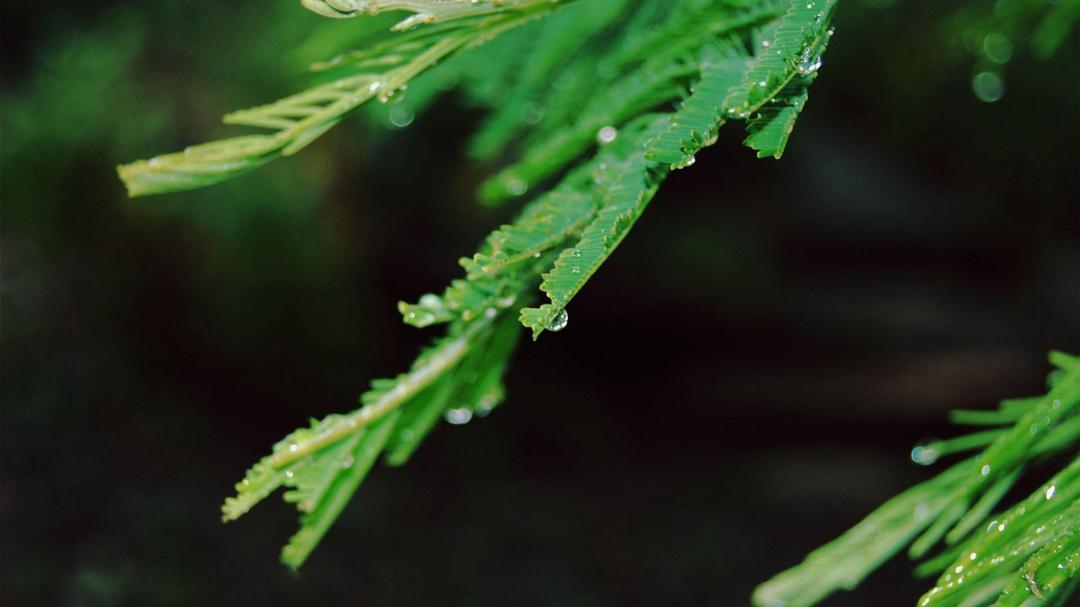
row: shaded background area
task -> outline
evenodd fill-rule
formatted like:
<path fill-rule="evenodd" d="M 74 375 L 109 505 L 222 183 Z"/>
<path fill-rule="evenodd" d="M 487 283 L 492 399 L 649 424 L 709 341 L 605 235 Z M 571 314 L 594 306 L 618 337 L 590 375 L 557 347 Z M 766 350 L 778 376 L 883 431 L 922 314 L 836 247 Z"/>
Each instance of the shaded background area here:
<path fill-rule="evenodd" d="M 691 169 L 673 174 L 624 245 L 572 305 L 569 329 L 521 348 L 508 378 L 508 402 L 485 420 L 437 430 L 406 468 L 376 470 L 298 577 L 288 574 L 275 557 L 295 526 L 295 512 L 275 498 L 229 527 L 218 523 L 219 504 L 250 463 L 306 418 L 349 409 L 370 379 L 403 369 L 430 334 L 401 326 L 393 303 L 439 289 L 459 272 L 455 262 L 514 211 L 475 205 L 472 188 L 493 168 L 473 166 L 460 151 L 482 116 L 451 93 L 402 130 L 374 118 L 350 120 L 304 152 L 232 182 L 198 192 L 128 201 L 112 166 L 226 133 L 220 115 L 300 88 L 306 63 L 347 47 L 356 23 L 323 21 L 288 2 L 113 3 L 3 6 L 2 217 L 2 447 L 0 600 L 7 605 L 464 605 L 742 605 L 755 585 L 841 532 L 890 495 L 933 473 L 908 462 L 909 447 L 921 437 L 949 435 L 945 412 L 1042 391 L 1048 348 L 1080 350 L 1077 45 L 1074 37 L 1052 61 L 1036 61 L 1018 38 L 1011 62 L 991 68 L 1005 76 L 1005 96 L 993 104 L 975 99 L 970 81 L 988 60 L 969 51 L 948 17 L 959 3 L 845 1 L 824 68 L 783 161 L 756 160 L 731 126 Z M 831 605 L 909 605 L 924 588 L 901 558 Z"/>

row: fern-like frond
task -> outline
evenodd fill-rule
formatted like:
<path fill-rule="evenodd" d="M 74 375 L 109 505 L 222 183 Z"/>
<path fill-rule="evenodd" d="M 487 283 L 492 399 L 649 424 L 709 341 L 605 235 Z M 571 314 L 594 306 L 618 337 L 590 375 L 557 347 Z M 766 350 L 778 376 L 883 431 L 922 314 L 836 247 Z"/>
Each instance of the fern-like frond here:
<path fill-rule="evenodd" d="M 544 274 L 541 289 L 551 301 L 537 308 L 526 308 L 521 311 L 521 322 L 532 331 L 534 339 L 543 331 L 565 324 L 566 306 L 619 244 L 642 212 L 654 193 L 659 181 L 651 172 L 656 166 L 645 157 L 645 143 L 666 125 L 666 116 L 646 116 L 627 126 L 623 135 L 598 155 L 593 164 L 594 193 L 600 206 L 595 218 L 585 227 L 579 240 L 560 254 L 551 270 Z"/>
<path fill-rule="evenodd" d="M 760 110 L 800 76 L 815 73 L 821 64 L 821 58 L 830 37 L 830 19 L 837 0 L 792 1 L 789 9 L 780 19 L 766 27 L 759 43 L 760 50 L 748 64 L 741 83 L 730 91 L 725 103 L 726 109 L 731 116 L 747 118 Z"/>
<path fill-rule="evenodd" d="M 746 128 L 748 136 L 743 143 L 756 151 L 759 158 L 770 157 L 779 159 L 782 155 L 797 118 L 808 98 L 808 90 L 822 64 L 822 56 L 834 31 L 830 23 L 836 0 L 812 0 L 805 2 L 793 2 L 787 13 L 764 30 L 755 44 L 757 53 L 754 59 L 749 62 L 741 84 L 733 88 L 725 102 L 728 115 L 747 119 Z"/>
<path fill-rule="evenodd" d="M 333 479 L 320 487 L 318 503 L 305 511 L 301 518 L 301 528 L 282 549 L 281 561 L 293 569 L 297 569 L 303 564 L 347 504 L 373 465 L 386 443 L 400 415 L 400 411 L 394 411 L 359 434 L 355 440 L 345 441 L 350 448 L 341 450 L 345 459 L 329 461 L 326 465 L 331 467 L 338 461 L 338 467 L 333 474 L 323 474 L 320 480 Z"/>
<path fill-rule="evenodd" d="M 754 594 L 755 605 L 810 606 L 838 589 L 850 589 L 910 542 L 912 558 L 920 558 L 944 539 L 944 551 L 917 567 L 919 575 L 939 575 L 936 584 L 917 602 L 921 607 L 961 605 L 981 597 L 984 603 L 999 595 L 999 605 L 1017 605 L 1032 597 L 1059 598 L 1077 589 L 1073 582 L 1078 559 L 1075 535 L 1080 526 L 1080 459 L 1075 452 L 1080 438 L 1080 359 L 1054 352 L 1050 360 L 1060 368 L 1053 374 L 1050 392 L 1040 398 L 1003 401 L 995 415 L 1010 428 L 916 446 L 911 458 L 926 465 L 949 453 L 986 446 L 976 457 L 955 464 L 946 471 L 892 499 L 846 533 L 810 554 L 801 564 L 760 585 Z M 1022 501 L 997 514 L 992 513 L 1030 464 L 1064 457 L 1071 458 L 1064 468 Z M 989 415 L 975 418 L 985 424 Z M 966 411 L 957 417 L 971 418 Z"/>
<path fill-rule="evenodd" d="M 692 164 L 695 154 L 703 148 L 715 142 L 718 130 L 724 123 L 724 102 L 731 88 L 739 82 L 745 67 L 746 58 L 732 47 L 720 52 L 712 47 L 704 51 L 701 62 L 700 79 L 693 85 L 690 96 L 670 118 L 667 127 L 648 143 L 646 155 L 650 160 L 669 165 L 673 168 L 682 168 Z"/>
<path fill-rule="evenodd" d="M 226 116 L 225 122 L 272 130 L 271 134 L 244 136 L 191 147 L 179 153 L 167 154 L 121 166 L 117 170 L 131 197 L 191 189 L 209 185 L 237 176 L 280 156 L 288 156 L 300 150 L 338 123 L 345 115 L 373 98 L 385 103 L 402 94 L 410 80 L 461 49 L 481 44 L 503 32 L 554 10 L 559 2 L 524 0 L 494 6 L 489 2 L 422 2 L 382 3 L 366 2 L 334 2 L 321 5 L 332 8 L 350 5 L 357 11 L 373 12 L 377 8 L 391 9 L 390 4 L 401 10 L 435 8 L 448 21 L 423 30 L 402 34 L 372 49 L 334 59 L 330 65 L 353 72 L 328 83 L 271 104 L 240 111 Z M 433 13 L 418 12 L 414 17 Z"/>
<path fill-rule="evenodd" d="M 288 435 L 274 446 L 272 453 L 255 464 L 236 488 L 237 496 L 226 499 L 222 515 L 225 521 L 235 520 L 282 485 L 291 488 L 283 497 L 302 511 L 301 528 L 282 552 L 282 561 L 296 569 L 306 559 L 361 482 L 377 455 L 385 449 L 389 465 L 403 465 L 447 408 L 467 417 L 487 415 L 504 397 L 502 378 L 521 329 L 512 315 L 490 308 L 490 313 L 479 315 L 470 322 L 457 318 L 450 325 L 448 335 L 421 352 L 409 371 L 391 379 L 374 380 L 371 389 L 361 396 L 362 407 L 350 413 L 330 415 Z M 523 297 L 524 286 L 520 286 L 512 299 Z"/>

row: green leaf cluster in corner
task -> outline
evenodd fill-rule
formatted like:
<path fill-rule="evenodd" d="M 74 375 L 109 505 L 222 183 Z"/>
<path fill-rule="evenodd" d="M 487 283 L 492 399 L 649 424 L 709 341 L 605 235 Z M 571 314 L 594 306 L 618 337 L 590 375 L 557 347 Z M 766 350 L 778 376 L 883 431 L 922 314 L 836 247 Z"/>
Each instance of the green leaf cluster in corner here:
<path fill-rule="evenodd" d="M 936 581 L 917 603 L 921 607 L 936 607 L 988 603 L 997 597 L 997 606 L 1016 606 L 1035 599 L 1061 605 L 1075 591 L 1080 549 L 1076 536 L 1080 526 L 1080 459 L 1075 450 L 1080 441 L 1080 358 L 1055 352 L 1050 359 L 1059 369 L 1052 375 L 1050 391 L 1041 397 L 1003 401 L 996 412 L 956 412 L 957 423 L 986 426 L 990 429 L 915 447 L 911 459 L 927 465 L 954 453 L 979 450 L 977 455 L 954 464 L 945 471 L 890 500 L 838 538 L 809 554 L 803 562 L 759 586 L 754 593 L 754 605 L 801 607 L 813 605 L 837 590 L 853 588 L 875 569 L 908 545 L 911 558 L 922 559 L 938 546 L 941 552 L 916 567 L 918 576 L 937 576 Z M 1046 462 L 1066 461 L 1059 471 L 1018 503 L 994 513 L 1021 475 Z"/>

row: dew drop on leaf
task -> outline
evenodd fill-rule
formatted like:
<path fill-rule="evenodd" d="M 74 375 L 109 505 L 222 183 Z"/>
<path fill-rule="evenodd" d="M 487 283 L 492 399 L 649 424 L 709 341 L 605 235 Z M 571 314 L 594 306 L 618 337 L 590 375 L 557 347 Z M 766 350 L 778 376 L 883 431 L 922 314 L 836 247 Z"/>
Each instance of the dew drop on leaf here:
<path fill-rule="evenodd" d="M 972 88 L 975 95 L 979 100 L 988 103 L 992 103 L 1001 99 L 1004 94 L 1004 81 L 997 73 L 989 71 L 983 71 L 976 74 L 972 80 Z"/>
<path fill-rule="evenodd" d="M 467 423 L 472 419 L 473 415 L 472 411 L 465 407 L 449 408 L 444 415 L 444 419 L 449 423 L 453 425 L 463 425 Z"/>
<path fill-rule="evenodd" d="M 616 128 L 609 125 L 601 128 L 597 133 L 597 141 L 602 145 L 610 144 L 616 140 L 618 133 Z"/>
<path fill-rule="evenodd" d="M 921 465 L 930 465 L 936 462 L 940 456 L 940 452 L 937 446 L 938 441 L 935 439 L 925 439 L 916 444 L 911 451 L 910 455 L 912 462 Z"/>
<path fill-rule="evenodd" d="M 563 309 L 559 311 L 546 328 L 550 331 L 555 332 L 563 330 L 568 324 L 568 315 L 567 310 Z"/>

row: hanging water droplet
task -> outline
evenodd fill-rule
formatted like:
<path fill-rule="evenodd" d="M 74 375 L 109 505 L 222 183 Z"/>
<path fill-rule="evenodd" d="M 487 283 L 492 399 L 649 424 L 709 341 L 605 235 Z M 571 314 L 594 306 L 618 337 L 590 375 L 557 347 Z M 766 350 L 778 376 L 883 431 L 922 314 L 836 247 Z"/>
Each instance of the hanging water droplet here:
<path fill-rule="evenodd" d="M 822 60 L 820 56 L 813 53 L 811 48 L 807 47 L 800 56 L 799 62 L 796 68 L 800 75 L 809 75 L 818 71 L 822 65 Z"/>
<path fill-rule="evenodd" d="M 618 130 L 614 127 L 609 125 L 601 128 L 597 133 L 597 141 L 602 145 L 606 145 L 615 141 L 618 135 Z"/>
<path fill-rule="evenodd" d="M 692 166 L 696 163 L 696 156 L 689 156 L 680 162 L 673 165 L 673 168 L 678 169 L 686 168 Z"/>
<path fill-rule="evenodd" d="M 568 314 L 565 309 L 561 309 L 547 326 L 547 330 L 554 332 L 562 331 L 568 324 Z"/>
<path fill-rule="evenodd" d="M 983 40 L 982 48 L 985 55 L 990 61 L 999 64 L 1004 64 L 1010 61 L 1013 54 L 1013 46 L 1009 38 L 1002 34 L 994 32 L 986 35 Z"/>
<path fill-rule="evenodd" d="M 385 90 L 380 92 L 378 96 L 379 102 L 384 104 L 391 103 L 399 103 L 404 100 L 406 89 L 407 91 L 407 85 L 402 85 L 394 90 Z"/>
<path fill-rule="evenodd" d="M 491 394 L 487 394 L 480 398 L 475 407 L 475 414 L 479 417 L 486 417 L 494 408 L 497 404 L 497 399 L 495 395 Z"/>
<path fill-rule="evenodd" d="M 972 88 L 975 95 L 979 100 L 988 103 L 993 103 L 1001 99 L 1003 96 L 1005 88 L 1003 79 L 997 73 L 989 71 L 984 71 L 976 74 L 972 80 Z"/>
<path fill-rule="evenodd" d="M 910 455 L 912 462 L 921 465 L 930 465 L 936 462 L 941 455 L 938 445 L 939 441 L 936 439 L 926 439 L 916 444 L 911 451 Z"/>
<path fill-rule="evenodd" d="M 465 407 L 449 408 L 444 414 L 444 419 L 449 423 L 453 425 L 462 425 L 467 423 L 472 419 L 473 415 L 472 411 Z"/>
<path fill-rule="evenodd" d="M 388 120 L 394 127 L 401 128 L 409 126 L 414 120 L 415 116 L 415 112 L 404 106 L 395 106 L 388 112 Z"/>

